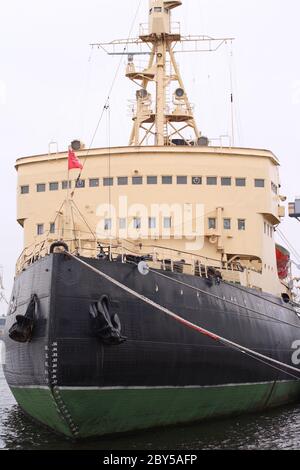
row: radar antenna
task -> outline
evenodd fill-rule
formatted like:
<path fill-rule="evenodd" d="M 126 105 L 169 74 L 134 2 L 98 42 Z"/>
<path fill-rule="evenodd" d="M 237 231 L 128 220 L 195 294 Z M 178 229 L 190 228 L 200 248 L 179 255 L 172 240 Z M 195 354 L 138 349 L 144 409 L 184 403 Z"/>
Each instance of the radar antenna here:
<path fill-rule="evenodd" d="M 133 110 L 133 125 L 129 145 L 139 146 L 148 144 L 150 139 L 153 144 L 158 146 L 175 145 L 208 145 L 208 139 L 202 137 L 195 119 L 192 105 L 189 98 L 174 54 L 189 52 L 210 52 L 218 50 L 221 46 L 229 41 L 233 41 L 233 38 L 212 38 L 208 36 L 182 36 L 180 32 L 180 23 L 172 23 L 171 18 L 171 10 L 182 5 L 182 0 L 150 0 L 148 24 L 140 25 L 140 38 L 114 40 L 108 43 L 95 43 L 90 45 L 103 49 L 108 55 L 128 55 L 128 61 L 126 76 L 139 86 Z M 149 56 L 147 68 L 137 69 L 134 63 L 135 56 Z M 194 139 L 186 138 L 186 131 L 192 129 Z M 154 89 L 154 99 L 149 90 L 151 83 Z M 172 94 L 172 100 L 166 99 Z"/>

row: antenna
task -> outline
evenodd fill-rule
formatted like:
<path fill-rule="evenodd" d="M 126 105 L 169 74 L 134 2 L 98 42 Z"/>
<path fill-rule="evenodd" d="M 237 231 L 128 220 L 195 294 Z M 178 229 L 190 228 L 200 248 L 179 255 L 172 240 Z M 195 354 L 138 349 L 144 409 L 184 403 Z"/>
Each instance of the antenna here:
<path fill-rule="evenodd" d="M 140 24 L 140 34 L 138 38 L 116 40 L 106 43 L 95 43 L 90 45 L 103 50 L 109 55 L 128 55 L 128 62 L 126 72 L 126 76 L 138 86 L 139 90 L 136 94 L 136 102 L 133 114 L 133 125 L 129 145 L 140 146 L 147 142 L 150 137 L 155 145 L 161 146 L 172 145 L 203 145 L 202 135 L 197 126 L 194 116 L 193 107 L 189 99 L 175 56 L 179 53 L 212 52 L 216 51 L 228 41 L 233 41 L 233 38 L 214 38 L 204 35 L 182 36 L 180 30 L 180 23 L 171 22 L 171 11 L 182 5 L 182 0 L 150 0 L 148 24 Z M 134 63 L 135 56 L 148 56 L 148 65 L 142 69 L 138 69 Z M 168 90 L 175 87 L 171 107 L 167 103 Z M 192 129 L 194 136 L 194 140 L 186 138 L 185 134 Z M 152 93 L 148 90 L 151 85 L 153 89 Z M 168 62 L 171 66 L 167 67 Z"/>

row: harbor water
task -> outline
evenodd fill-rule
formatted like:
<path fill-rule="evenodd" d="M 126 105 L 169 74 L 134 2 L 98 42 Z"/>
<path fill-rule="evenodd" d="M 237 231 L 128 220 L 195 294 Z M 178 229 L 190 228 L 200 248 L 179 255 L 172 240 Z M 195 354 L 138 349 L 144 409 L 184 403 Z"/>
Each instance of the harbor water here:
<path fill-rule="evenodd" d="M 0 450 L 8 449 L 19 450 L 138 450 L 179 450 L 183 451 L 196 450 L 232 449 L 249 450 L 300 450 L 300 405 L 277 409 L 262 415 L 253 415 L 238 417 L 228 420 L 211 422 L 188 426 L 147 431 L 114 438 L 110 437 L 80 442 L 73 442 L 51 433 L 26 417 L 18 407 L 6 384 L 2 369 L 0 366 Z"/>

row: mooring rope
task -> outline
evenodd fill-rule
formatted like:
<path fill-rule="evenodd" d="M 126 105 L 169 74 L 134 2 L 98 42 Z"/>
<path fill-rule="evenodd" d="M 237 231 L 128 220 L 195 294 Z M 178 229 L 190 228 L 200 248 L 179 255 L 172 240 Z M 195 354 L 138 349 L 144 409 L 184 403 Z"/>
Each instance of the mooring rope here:
<path fill-rule="evenodd" d="M 195 324 L 181 317 L 175 313 L 141 294 L 135 291 L 108 275 L 96 268 L 92 266 L 76 256 L 68 252 L 66 254 L 71 258 L 122 290 L 160 311 L 178 322 L 191 329 L 198 332 L 203 335 L 208 337 L 213 340 L 223 344 L 240 352 L 254 358 L 260 362 L 264 362 L 268 366 L 274 368 L 300 381 L 300 375 L 295 375 L 290 372 L 280 369 L 283 368 L 300 374 L 300 369 L 281 362 L 270 357 L 264 355 L 225 338 Z M 273 363 L 271 365 L 267 362 Z"/>

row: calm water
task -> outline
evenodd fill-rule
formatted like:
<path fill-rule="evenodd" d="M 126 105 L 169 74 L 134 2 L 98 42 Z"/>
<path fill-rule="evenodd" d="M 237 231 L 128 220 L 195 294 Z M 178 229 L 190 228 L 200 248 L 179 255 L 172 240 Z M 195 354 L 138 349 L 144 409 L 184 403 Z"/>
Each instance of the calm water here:
<path fill-rule="evenodd" d="M 180 450 L 225 449 L 300 449 L 300 406 L 284 408 L 259 416 L 255 415 L 218 422 L 209 423 L 141 433 L 124 437 L 92 440 L 81 443 L 74 443 L 52 434 L 43 428 L 33 423 L 21 413 L 5 382 L 2 370 L 0 368 L 0 449 L 25 449 L 48 450 L 68 449 L 139 450 Z"/>

